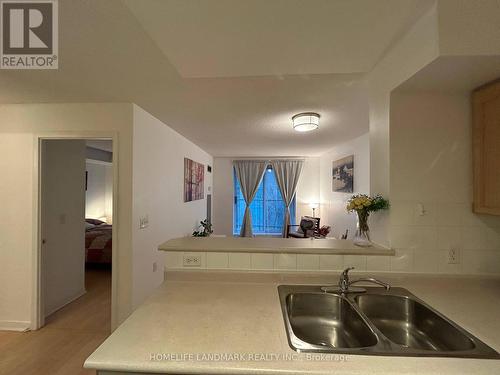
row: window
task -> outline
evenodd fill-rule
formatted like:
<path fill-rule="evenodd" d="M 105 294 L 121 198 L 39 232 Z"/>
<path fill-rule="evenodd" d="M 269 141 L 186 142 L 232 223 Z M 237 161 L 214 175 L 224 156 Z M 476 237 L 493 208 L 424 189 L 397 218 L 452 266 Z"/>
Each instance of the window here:
<path fill-rule="evenodd" d="M 285 204 L 281 195 L 273 169 L 269 167 L 266 171 L 257 191 L 255 197 L 250 206 L 252 217 L 252 225 L 254 234 L 267 235 L 280 235 L 282 231 L 285 212 Z M 235 194 L 234 199 L 233 230 L 233 235 L 239 235 L 241 230 L 242 223 L 246 205 L 241 190 L 240 185 L 234 171 L 234 190 Z M 291 219 L 291 223 L 295 224 L 295 196 L 290 207 Z"/>

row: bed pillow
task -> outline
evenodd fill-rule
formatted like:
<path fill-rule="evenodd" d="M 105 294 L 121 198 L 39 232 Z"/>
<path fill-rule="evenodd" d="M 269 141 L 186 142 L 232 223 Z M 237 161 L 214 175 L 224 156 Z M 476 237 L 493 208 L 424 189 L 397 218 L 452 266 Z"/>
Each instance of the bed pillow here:
<path fill-rule="evenodd" d="M 95 226 L 104 224 L 106 223 L 102 221 L 97 219 L 85 219 L 85 220 L 87 223 L 95 225 Z"/>
<path fill-rule="evenodd" d="M 87 230 L 91 229 L 95 227 L 95 225 L 90 223 L 86 221 L 85 224 L 85 230 Z"/>

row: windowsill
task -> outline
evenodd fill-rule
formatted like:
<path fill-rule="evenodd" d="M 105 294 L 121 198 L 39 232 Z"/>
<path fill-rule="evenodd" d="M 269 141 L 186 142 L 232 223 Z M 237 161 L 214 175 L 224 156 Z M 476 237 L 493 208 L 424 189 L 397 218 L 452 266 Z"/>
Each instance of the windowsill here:
<path fill-rule="evenodd" d="M 382 255 L 391 256 L 395 255 L 395 250 L 379 245 L 374 245 L 370 247 L 361 247 L 354 245 L 351 240 L 340 240 L 332 238 L 318 239 L 302 239 L 278 238 L 266 236 L 249 238 L 239 237 L 209 237 L 201 238 L 187 237 L 172 239 L 158 246 L 158 250 L 178 252 L 216 252 L 239 253 L 273 253 L 339 255 Z"/>
<path fill-rule="evenodd" d="M 272 238 L 282 238 L 282 234 L 280 233 L 273 234 L 269 233 L 265 234 L 254 234 L 254 237 Z M 233 233 L 233 237 L 240 237 L 239 233 Z"/>

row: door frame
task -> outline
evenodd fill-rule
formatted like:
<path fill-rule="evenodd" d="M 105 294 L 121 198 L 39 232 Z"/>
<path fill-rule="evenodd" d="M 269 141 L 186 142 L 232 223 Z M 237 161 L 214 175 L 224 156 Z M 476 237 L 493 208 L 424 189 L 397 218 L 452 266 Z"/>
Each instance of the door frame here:
<path fill-rule="evenodd" d="M 34 146 L 33 190 L 33 236 L 32 240 L 33 244 L 32 255 L 32 296 L 31 329 L 36 330 L 44 326 L 45 322 L 42 289 L 42 264 L 41 243 L 42 239 L 41 222 L 41 203 L 42 171 L 41 164 L 42 142 L 48 140 L 112 140 L 113 158 L 112 156 L 113 178 L 112 249 L 112 268 L 111 303 L 111 330 L 113 331 L 116 326 L 118 315 L 118 298 L 117 287 L 118 274 L 119 208 L 118 202 L 119 186 L 118 182 L 119 174 L 119 141 L 118 132 L 108 131 L 85 131 L 83 132 L 48 132 L 35 134 L 33 142 Z"/>

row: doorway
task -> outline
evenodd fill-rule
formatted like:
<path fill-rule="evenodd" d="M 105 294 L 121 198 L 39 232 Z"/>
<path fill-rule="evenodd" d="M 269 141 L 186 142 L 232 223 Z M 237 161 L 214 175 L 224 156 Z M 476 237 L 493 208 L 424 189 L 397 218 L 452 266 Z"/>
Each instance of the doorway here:
<path fill-rule="evenodd" d="M 115 146 L 112 138 L 59 138 L 39 138 L 38 167 L 38 236 L 36 288 L 34 330 L 45 326 L 67 328 L 72 325 L 78 325 L 85 329 L 98 329 L 108 334 L 111 333 L 115 288 L 115 277 L 113 267 L 116 242 L 115 234 L 116 198 L 117 185 L 116 180 L 116 158 L 113 151 Z"/>

